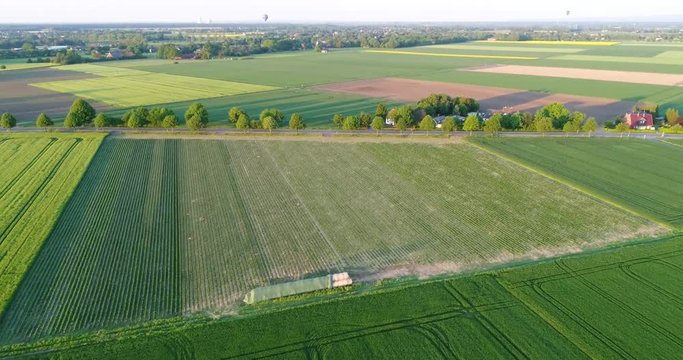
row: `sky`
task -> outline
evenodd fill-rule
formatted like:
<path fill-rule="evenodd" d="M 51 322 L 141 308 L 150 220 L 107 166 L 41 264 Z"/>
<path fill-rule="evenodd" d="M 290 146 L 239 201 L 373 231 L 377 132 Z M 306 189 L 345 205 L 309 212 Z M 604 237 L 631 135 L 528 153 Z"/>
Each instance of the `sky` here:
<path fill-rule="evenodd" d="M 546 0 L 478 0 L 474 1 L 432 0 L 403 1 L 399 0 L 180 0 L 0 0 L 0 23 L 89 23 L 106 22 L 110 23 L 127 22 L 197 22 L 201 19 L 205 22 L 259 22 L 263 14 L 268 14 L 272 22 L 443 22 L 537 20 L 543 21 L 574 20 L 594 18 L 624 18 L 653 20 L 653 16 L 672 15 L 672 9 L 680 9 L 679 0 L 650 0 L 645 3 L 631 4 L 625 0 Z"/>

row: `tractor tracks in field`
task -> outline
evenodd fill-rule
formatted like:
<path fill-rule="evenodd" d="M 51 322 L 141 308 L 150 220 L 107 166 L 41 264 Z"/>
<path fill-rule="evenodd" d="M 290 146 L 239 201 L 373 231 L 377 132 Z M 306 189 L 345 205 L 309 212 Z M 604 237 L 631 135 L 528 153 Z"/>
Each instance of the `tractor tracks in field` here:
<path fill-rule="evenodd" d="M 456 351 L 447 340 L 447 336 L 438 327 L 439 323 L 464 317 L 469 317 L 474 313 L 505 309 L 517 305 L 507 301 L 498 302 L 480 305 L 476 307 L 455 307 L 445 311 L 419 316 L 415 316 L 371 326 L 366 326 L 353 324 L 347 325 L 355 329 L 329 335 L 307 334 L 307 339 L 293 342 L 262 350 L 247 352 L 228 357 L 228 359 L 253 358 L 270 358 L 303 351 L 313 358 L 325 353 L 326 347 L 335 343 L 354 340 L 374 335 L 380 335 L 402 330 L 416 331 L 424 335 L 444 358 L 458 358 Z M 338 328 L 343 328 L 345 324 L 340 324 Z"/>
<path fill-rule="evenodd" d="M 5 229 L 0 232 L 0 245 L 5 240 L 7 235 L 12 231 L 17 224 L 30 208 L 38 197 L 43 191 L 61 168 L 63 164 L 73 151 L 83 140 L 77 137 L 74 142 L 66 150 L 52 168 L 26 202 L 15 215 Z"/>
<path fill-rule="evenodd" d="M 45 145 L 45 147 L 38 152 L 26 165 L 23 169 L 16 174 L 12 179 L 8 180 L 6 185 L 0 192 L 0 199 L 10 190 L 17 180 L 22 178 L 38 161 L 49 149 L 52 145 L 59 140 L 56 138 L 51 138 L 49 143 Z"/>

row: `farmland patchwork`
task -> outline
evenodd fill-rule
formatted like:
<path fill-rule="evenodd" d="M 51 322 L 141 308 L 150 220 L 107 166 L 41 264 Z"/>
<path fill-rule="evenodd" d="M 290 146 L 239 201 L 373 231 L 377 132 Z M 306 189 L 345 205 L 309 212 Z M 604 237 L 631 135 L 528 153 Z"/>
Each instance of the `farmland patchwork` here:
<path fill-rule="evenodd" d="M 170 103 L 267 91 L 276 89 L 275 87 L 201 78 L 155 73 L 132 69 L 93 65 L 75 65 L 58 68 L 64 70 L 70 70 L 97 75 L 100 77 L 85 79 L 37 83 L 32 85 L 49 90 L 66 93 L 120 107 L 128 107 Z"/>
<path fill-rule="evenodd" d="M 176 140 L 126 140 L 113 138 L 105 142 L 12 303 L 0 323 L 2 342 L 24 340 L 88 329 L 115 326 L 176 315 L 201 312 L 228 313 L 250 288 L 319 273 L 350 271 L 354 277 L 386 277 L 411 274 L 428 275 L 576 251 L 601 244 L 657 233 L 664 230 L 652 223 L 612 207 L 465 144 L 442 147 L 413 144 L 336 144 L 311 142 Z M 621 218 L 617 225 L 610 219 Z"/>

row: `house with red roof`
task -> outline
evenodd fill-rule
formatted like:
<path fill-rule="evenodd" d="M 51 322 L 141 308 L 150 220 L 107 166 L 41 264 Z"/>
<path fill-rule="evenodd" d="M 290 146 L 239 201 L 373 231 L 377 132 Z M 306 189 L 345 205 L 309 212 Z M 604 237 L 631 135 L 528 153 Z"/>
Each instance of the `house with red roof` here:
<path fill-rule="evenodd" d="M 645 112 L 636 112 L 634 113 L 629 113 L 625 114 L 624 118 L 624 122 L 632 129 L 636 129 L 640 130 L 647 129 L 654 129 L 654 119 L 652 114 Z"/>

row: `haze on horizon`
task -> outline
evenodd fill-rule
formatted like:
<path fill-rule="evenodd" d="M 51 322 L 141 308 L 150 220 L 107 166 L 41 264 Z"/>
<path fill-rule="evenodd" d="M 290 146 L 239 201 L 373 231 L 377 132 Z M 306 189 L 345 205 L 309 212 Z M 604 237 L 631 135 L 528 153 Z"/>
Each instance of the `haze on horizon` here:
<path fill-rule="evenodd" d="M 447 22 L 486 21 L 572 21 L 576 20 L 616 18 L 636 21 L 640 19 L 655 20 L 660 15 L 670 21 L 673 10 L 678 9 L 678 3 L 672 0 L 651 0 L 644 6 L 630 6 L 622 0 L 581 0 L 539 3 L 534 0 L 520 0 L 513 2 L 502 0 L 477 1 L 459 5 L 447 0 L 423 0 L 412 3 L 402 3 L 388 0 L 368 1 L 358 0 L 332 1 L 292 0 L 288 1 L 264 0 L 237 3 L 230 1 L 206 0 L 90 0 L 86 2 L 81 0 L 3 0 L 0 13 L 0 23 L 121 23 L 144 22 L 196 22 L 201 19 L 205 22 L 223 23 L 228 22 L 260 22 L 263 14 L 268 14 L 272 22 Z"/>

